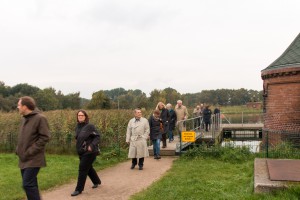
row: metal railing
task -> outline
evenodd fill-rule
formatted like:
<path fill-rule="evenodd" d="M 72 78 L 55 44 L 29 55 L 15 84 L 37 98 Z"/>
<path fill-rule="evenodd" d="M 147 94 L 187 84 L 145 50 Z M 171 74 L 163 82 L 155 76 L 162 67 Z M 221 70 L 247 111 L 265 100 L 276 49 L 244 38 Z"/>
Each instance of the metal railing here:
<path fill-rule="evenodd" d="M 196 140 L 202 137 L 206 137 L 210 139 L 212 141 L 214 141 L 216 136 L 220 129 L 222 125 L 222 119 L 220 118 L 221 114 L 219 113 L 217 114 L 213 114 L 211 117 L 209 126 L 207 132 L 206 129 L 205 124 L 202 116 L 191 118 L 184 120 L 177 121 L 177 132 L 179 136 L 179 143 L 176 144 L 176 152 L 179 152 L 179 156 L 182 153 L 184 148 L 195 143 L 187 142 L 182 142 L 181 133 L 183 131 L 194 131 L 196 134 Z"/>

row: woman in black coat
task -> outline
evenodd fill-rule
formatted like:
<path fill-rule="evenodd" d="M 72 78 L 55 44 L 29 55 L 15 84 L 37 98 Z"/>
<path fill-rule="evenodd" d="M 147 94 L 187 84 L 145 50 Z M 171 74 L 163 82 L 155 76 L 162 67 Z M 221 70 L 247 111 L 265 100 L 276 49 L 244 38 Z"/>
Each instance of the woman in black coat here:
<path fill-rule="evenodd" d="M 210 131 L 211 122 L 211 118 L 212 112 L 210 108 L 209 110 L 209 106 L 206 106 L 204 110 L 203 111 L 203 120 L 205 124 L 205 130 L 206 132 Z"/>
<path fill-rule="evenodd" d="M 153 147 L 153 151 L 154 159 L 160 159 L 160 141 L 162 137 L 163 127 L 162 121 L 160 117 L 160 112 L 157 108 L 156 110 L 154 110 L 152 115 L 151 115 L 149 119 L 150 135 L 150 140 L 152 141 Z"/>
<path fill-rule="evenodd" d="M 177 117 L 176 113 L 172 108 L 172 106 L 169 102 L 166 106 L 166 107 L 169 112 L 169 134 L 168 132 L 169 142 L 175 141 L 174 140 L 174 136 L 173 132 L 174 132 L 177 119 Z"/>
<path fill-rule="evenodd" d="M 160 112 L 160 117 L 162 121 L 163 127 L 162 137 L 162 141 L 163 145 L 162 148 L 166 148 L 167 144 L 166 142 L 167 136 L 168 131 L 169 133 L 169 120 L 170 116 L 169 115 L 169 111 L 167 110 L 165 105 L 161 102 L 159 102 L 156 107 L 156 111 L 158 109 Z"/>
<path fill-rule="evenodd" d="M 101 183 L 100 179 L 92 165 L 95 160 L 97 155 L 99 154 L 99 150 L 98 145 L 100 141 L 100 133 L 96 130 L 95 126 L 89 123 L 89 118 L 87 114 L 84 110 L 79 110 L 77 113 L 77 125 L 75 130 L 76 136 L 75 135 L 76 141 L 76 149 L 79 156 L 80 161 L 79 166 L 79 171 L 76 189 L 70 196 L 76 196 L 82 193 L 84 189 L 85 183 L 88 175 L 93 183 L 93 188 L 97 188 Z"/>

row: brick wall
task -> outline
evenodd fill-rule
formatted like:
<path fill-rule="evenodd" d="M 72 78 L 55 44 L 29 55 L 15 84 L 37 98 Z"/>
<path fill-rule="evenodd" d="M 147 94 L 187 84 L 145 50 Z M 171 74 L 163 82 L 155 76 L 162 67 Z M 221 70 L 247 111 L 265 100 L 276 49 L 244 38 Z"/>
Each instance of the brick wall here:
<path fill-rule="evenodd" d="M 263 71 L 262 75 L 264 91 L 264 103 L 263 107 L 264 111 L 264 128 L 271 130 L 282 130 L 291 131 L 300 130 L 300 67 L 295 67 L 284 68 L 279 70 L 275 70 Z"/>

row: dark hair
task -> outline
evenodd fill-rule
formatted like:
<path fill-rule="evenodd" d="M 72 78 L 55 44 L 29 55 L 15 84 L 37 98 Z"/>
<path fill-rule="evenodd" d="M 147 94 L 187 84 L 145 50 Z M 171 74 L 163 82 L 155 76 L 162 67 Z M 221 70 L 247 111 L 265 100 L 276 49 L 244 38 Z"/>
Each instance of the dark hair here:
<path fill-rule="evenodd" d="M 21 102 L 20 100 L 21 105 L 26 106 L 28 109 L 33 111 L 34 109 L 35 111 L 36 105 L 35 100 L 33 98 L 28 96 L 25 96 L 20 98 Z"/>
<path fill-rule="evenodd" d="M 153 112 L 154 114 L 159 115 L 161 114 L 159 109 L 155 109 Z"/>
<path fill-rule="evenodd" d="M 79 110 L 76 115 L 77 121 L 79 124 L 78 117 L 78 113 L 81 112 L 85 115 L 85 121 L 83 122 L 88 123 L 89 123 L 89 118 L 87 112 L 84 110 Z"/>

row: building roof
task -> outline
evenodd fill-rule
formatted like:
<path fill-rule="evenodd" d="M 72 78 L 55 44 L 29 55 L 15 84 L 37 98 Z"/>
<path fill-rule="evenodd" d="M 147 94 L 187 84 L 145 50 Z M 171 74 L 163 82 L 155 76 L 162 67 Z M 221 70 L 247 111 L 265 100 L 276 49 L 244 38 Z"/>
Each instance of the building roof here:
<path fill-rule="evenodd" d="M 300 32 L 298 35 L 285 51 L 284 51 L 282 55 L 278 58 L 266 68 L 263 70 L 261 71 L 268 70 L 279 69 L 289 67 L 294 67 L 295 64 L 298 67 L 300 67 Z"/>

